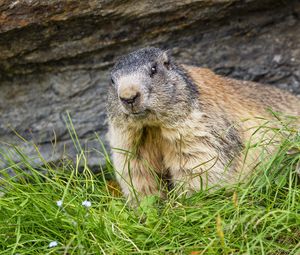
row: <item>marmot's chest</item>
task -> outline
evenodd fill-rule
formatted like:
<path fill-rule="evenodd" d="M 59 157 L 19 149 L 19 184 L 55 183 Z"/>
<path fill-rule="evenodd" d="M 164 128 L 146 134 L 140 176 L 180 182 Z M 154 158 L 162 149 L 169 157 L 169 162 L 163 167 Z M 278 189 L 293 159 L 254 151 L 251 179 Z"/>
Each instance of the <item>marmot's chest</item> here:
<path fill-rule="evenodd" d="M 152 128 L 148 127 L 143 130 L 142 141 L 140 145 L 140 153 L 145 155 L 139 155 L 143 158 L 147 159 L 151 162 L 155 162 L 155 167 L 158 172 L 163 172 L 170 168 L 174 171 L 183 169 L 193 171 L 200 167 L 202 169 L 208 169 L 217 164 L 217 163 L 220 158 L 216 149 L 210 140 L 211 138 L 207 133 L 203 132 L 200 134 L 184 128 L 180 129 Z M 194 134 L 194 133 L 198 134 L 198 136 Z"/>
<path fill-rule="evenodd" d="M 144 128 L 141 136 L 139 152 L 139 158 L 146 160 L 157 173 L 162 175 L 170 175 L 174 180 L 179 179 L 181 174 L 191 176 L 195 174 L 198 176 L 204 174 L 208 181 L 212 182 L 223 179 L 228 177 L 232 171 L 227 171 L 236 168 L 239 157 L 237 157 L 240 153 L 240 144 L 239 139 L 235 139 L 235 132 L 230 128 L 225 131 L 221 130 L 212 129 L 214 132 L 204 126 L 196 128 L 190 125 L 169 128 L 155 127 L 148 127 Z M 225 178 L 225 171 L 227 173 Z"/>
<path fill-rule="evenodd" d="M 209 141 L 209 137 L 205 136 L 196 136 L 191 132 L 182 132 L 174 130 L 172 131 L 169 130 L 165 132 L 163 129 L 162 134 L 162 145 L 161 149 L 162 153 L 163 163 L 166 169 L 180 170 L 191 171 L 202 169 L 203 171 L 212 167 L 219 159 L 218 155 L 215 149 Z"/>

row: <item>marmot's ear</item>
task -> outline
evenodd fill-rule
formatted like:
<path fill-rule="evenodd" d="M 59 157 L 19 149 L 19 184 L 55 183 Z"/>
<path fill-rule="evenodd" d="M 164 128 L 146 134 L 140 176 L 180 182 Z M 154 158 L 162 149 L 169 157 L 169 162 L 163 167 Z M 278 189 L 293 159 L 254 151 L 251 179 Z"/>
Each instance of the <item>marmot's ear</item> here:
<path fill-rule="evenodd" d="M 170 64 L 171 58 L 169 50 L 165 50 L 167 51 L 164 51 L 160 57 L 162 64 L 169 70 L 171 67 L 171 62 Z"/>

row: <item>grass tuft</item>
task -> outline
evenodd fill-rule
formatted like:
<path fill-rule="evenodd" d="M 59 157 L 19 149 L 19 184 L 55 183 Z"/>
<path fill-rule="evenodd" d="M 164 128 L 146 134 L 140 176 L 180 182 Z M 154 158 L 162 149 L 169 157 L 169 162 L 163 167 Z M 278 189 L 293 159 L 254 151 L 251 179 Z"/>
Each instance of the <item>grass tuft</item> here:
<path fill-rule="evenodd" d="M 155 196 L 145 197 L 138 208 L 130 208 L 121 196 L 114 182 L 104 177 L 111 175 L 111 165 L 107 152 L 102 152 L 107 160 L 107 166 L 100 174 L 95 174 L 89 169 L 83 152 L 74 133 L 73 137 L 78 150 L 77 163 L 65 162 L 59 166 L 54 166 L 41 159 L 44 165 L 37 168 L 31 159 L 16 147 L 14 148 L 22 162 L 16 163 L 4 152 L 2 156 L 9 162 L 9 167 L 1 170 L 0 217 L 0 254 L 144 254 L 281 254 L 300 254 L 300 197 L 299 178 L 296 172 L 300 161 L 300 134 L 296 132 L 287 132 L 287 126 L 281 131 L 284 138 L 273 155 L 258 165 L 254 175 L 244 183 L 216 189 L 210 192 L 201 191 L 189 198 L 176 198 L 173 194 L 168 201 L 159 201 Z M 84 170 L 79 172 L 79 165 L 83 162 Z M 9 168 L 11 174 L 6 174 Z M 73 127 L 69 126 L 72 132 Z"/>

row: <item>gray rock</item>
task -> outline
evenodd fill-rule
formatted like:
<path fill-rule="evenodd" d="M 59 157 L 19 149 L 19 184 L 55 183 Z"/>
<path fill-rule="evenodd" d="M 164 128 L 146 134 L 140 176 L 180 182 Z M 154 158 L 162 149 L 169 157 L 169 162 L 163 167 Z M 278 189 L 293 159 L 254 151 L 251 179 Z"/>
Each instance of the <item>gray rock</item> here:
<path fill-rule="evenodd" d="M 109 77 L 109 69 L 117 57 L 141 47 L 151 45 L 171 49 L 176 59 L 182 62 L 211 68 L 218 73 L 240 79 L 251 80 L 271 84 L 300 95 L 300 5 L 299 1 L 257 0 L 241 0 L 173 1 L 166 0 L 158 1 L 98 1 L 94 0 L 84 1 L 55 0 L 49 1 L 27 0 L 2 0 L 0 5 L 0 151 L 4 156 L 0 157 L 0 168 L 8 164 L 7 154 L 15 161 L 19 158 L 12 145 L 19 145 L 36 165 L 44 164 L 32 144 L 36 144 L 45 160 L 56 162 L 65 157 L 75 159 L 80 150 L 78 144 L 73 142 L 68 127 L 68 113 L 71 118 L 82 147 L 87 153 L 89 165 L 96 169 L 103 163 L 103 151 L 99 139 L 107 146 L 105 138 L 106 127 L 105 100 Z"/>

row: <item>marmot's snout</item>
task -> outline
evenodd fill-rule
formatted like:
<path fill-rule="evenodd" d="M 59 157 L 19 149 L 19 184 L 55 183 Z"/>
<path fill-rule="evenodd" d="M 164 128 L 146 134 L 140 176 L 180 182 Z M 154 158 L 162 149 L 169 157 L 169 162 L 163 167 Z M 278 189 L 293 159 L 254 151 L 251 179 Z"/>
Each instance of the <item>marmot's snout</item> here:
<path fill-rule="evenodd" d="M 136 83 L 127 83 L 123 81 L 120 82 L 120 85 L 118 91 L 118 96 L 123 108 L 125 109 L 125 112 L 130 113 L 138 113 L 142 111 L 143 109 L 143 97 L 140 86 L 135 84 L 138 84 Z"/>
<path fill-rule="evenodd" d="M 141 93 L 138 92 L 134 93 L 130 95 L 127 97 L 120 97 L 120 99 L 123 103 L 123 104 L 131 106 L 134 106 L 138 104 L 140 98 L 140 94 Z"/>
<path fill-rule="evenodd" d="M 141 101 L 141 96 L 140 92 L 134 91 L 129 91 L 132 93 L 127 93 L 119 96 L 119 98 L 125 108 L 131 112 L 137 112 L 139 108 Z"/>

